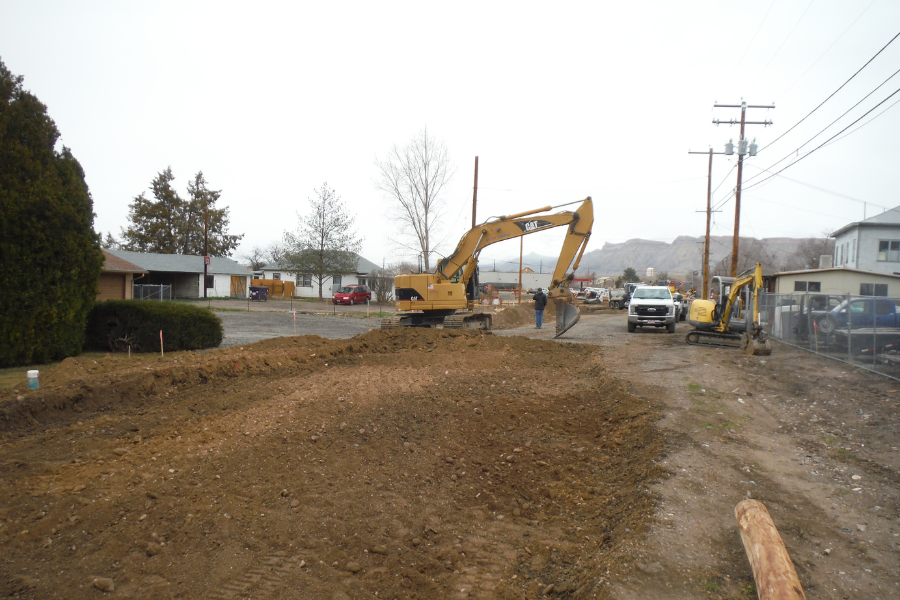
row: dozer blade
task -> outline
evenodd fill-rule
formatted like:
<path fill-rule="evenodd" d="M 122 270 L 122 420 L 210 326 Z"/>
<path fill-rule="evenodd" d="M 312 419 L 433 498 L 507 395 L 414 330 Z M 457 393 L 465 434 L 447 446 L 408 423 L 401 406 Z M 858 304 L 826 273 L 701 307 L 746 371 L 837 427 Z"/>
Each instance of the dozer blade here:
<path fill-rule="evenodd" d="M 574 326 L 580 320 L 580 312 L 575 306 L 564 301 L 556 301 L 556 335 L 553 337 L 557 338 Z"/>

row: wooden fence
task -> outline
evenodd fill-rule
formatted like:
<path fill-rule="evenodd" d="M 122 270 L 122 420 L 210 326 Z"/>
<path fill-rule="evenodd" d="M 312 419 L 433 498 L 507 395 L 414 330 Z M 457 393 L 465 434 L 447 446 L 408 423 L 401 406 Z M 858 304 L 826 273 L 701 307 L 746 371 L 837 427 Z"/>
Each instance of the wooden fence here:
<path fill-rule="evenodd" d="M 275 297 L 280 298 L 289 298 L 293 296 L 295 286 L 294 282 L 271 279 L 251 279 L 251 286 L 264 286 L 268 288 L 268 296 L 271 298 Z"/>

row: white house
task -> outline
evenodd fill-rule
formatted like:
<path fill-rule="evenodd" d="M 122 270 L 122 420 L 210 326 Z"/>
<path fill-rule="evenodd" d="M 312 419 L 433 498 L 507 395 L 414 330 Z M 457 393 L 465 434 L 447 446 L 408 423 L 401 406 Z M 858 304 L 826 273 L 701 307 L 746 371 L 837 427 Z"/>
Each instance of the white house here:
<path fill-rule="evenodd" d="M 271 279 L 294 282 L 294 297 L 319 298 L 318 283 L 309 275 L 302 275 L 298 277 L 293 273 L 287 271 L 285 267 L 277 263 L 271 263 L 263 266 L 261 279 Z M 355 284 L 370 285 L 369 277 L 381 267 L 356 254 L 357 261 L 356 272 L 334 275 L 323 284 L 323 297 L 329 297 L 342 286 Z"/>
<path fill-rule="evenodd" d="M 831 234 L 835 241 L 833 266 L 887 274 L 900 273 L 900 207 L 896 207 L 880 214 L 861 221 L 848 224 Z"/>
<path fill-rule="evenodd" d="M 147 272 L 146 276 L 134 283 L 153 285 L 172 285 L 172 298 L 203 298 L 204 256 L 147 253 L 118 250 L 107 250 L 110 254 L 139 267 Z M 227 257 L 210 257 L 205 284 L 208 297 L 248 297 L 251 271 Z"/>

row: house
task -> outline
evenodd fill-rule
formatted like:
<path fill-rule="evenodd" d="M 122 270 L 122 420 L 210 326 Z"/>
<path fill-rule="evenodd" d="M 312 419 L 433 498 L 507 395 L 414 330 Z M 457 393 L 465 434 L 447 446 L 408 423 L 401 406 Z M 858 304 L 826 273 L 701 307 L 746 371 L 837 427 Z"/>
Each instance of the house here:
<path fill-rule="evenodd" d="M 283 265 L 276 263 L 269 263 L 263 267 L 259 279 L 289 281 L 294 283 L 294 297 L 318 298 L 319 294 L 317 281 L 310 275 L 302 275 L 298 277 L 293 273 L 289 272 Z M 371 274 L 382 268 L 357 254 L 356 255 L 357 261 L 356 270 L 351 273 L 338 274 L 323 283 L 323 296 L 330 297 L 342 286 L 356 284 L 367 285 L 371 283 L 369 279 Z"/>
<path fill-rule="evenodd" d="M 835 241 L 833 266 L 887 274 L 900 273 L 900 207 L 896 207 L 880 214 L 861 221 L 848 224 L 831 234 Z"/>
<path fill-rule="evenodd" d="M 847 294 L 867 296 L 900 297 L 900 274 L 888 274 L 844 267 L 832 267 L 834 268 L 817 269 L 776 273 L 772 276 L 774 280 L 774 292 L 783 294 L 804 293 L 818 293 L 836 295 L 843 295 Z"/>
<path fill-rule="evenodd" d="M 140 284 L 155 285 L 171 285 L 172 298 L 202 298 L 204 283 L 207 291 L 207 296 L 218 297 L 230 296 L 235 297 L 248 297 L 251 272 L 230 258 L 224 257 L 210 257 L 210 263 L 207 269 L 207 276 L 204 282 L 204 256 L 146 253 L 121 250 L 108 250 L 113 256 L 138 266 L 147 272 L 146 276 L 140 280 Z"/>
<path fill-rule="evenodd" d="M 128 261 L 118 257 L 105 250 L 103 250 L 104 262 L 98 283 L 97 300 L 124 299 L 133 299 L 133 282 L 140 279 L 146 275 L 146 270 Z"/>

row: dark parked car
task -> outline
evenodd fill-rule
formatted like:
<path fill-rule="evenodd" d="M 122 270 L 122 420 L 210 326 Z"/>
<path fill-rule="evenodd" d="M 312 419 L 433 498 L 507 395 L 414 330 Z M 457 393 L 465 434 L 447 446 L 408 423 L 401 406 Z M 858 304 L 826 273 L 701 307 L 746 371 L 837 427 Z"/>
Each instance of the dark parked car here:
<path fill-rule="evenodd" d="M 347 304 L 352 305 L 362 303 L 368 303 L 371 299 L 371 290 L 365 285 L 350 285 L 342 287 L 333 295 L 333 304 Z"/>

